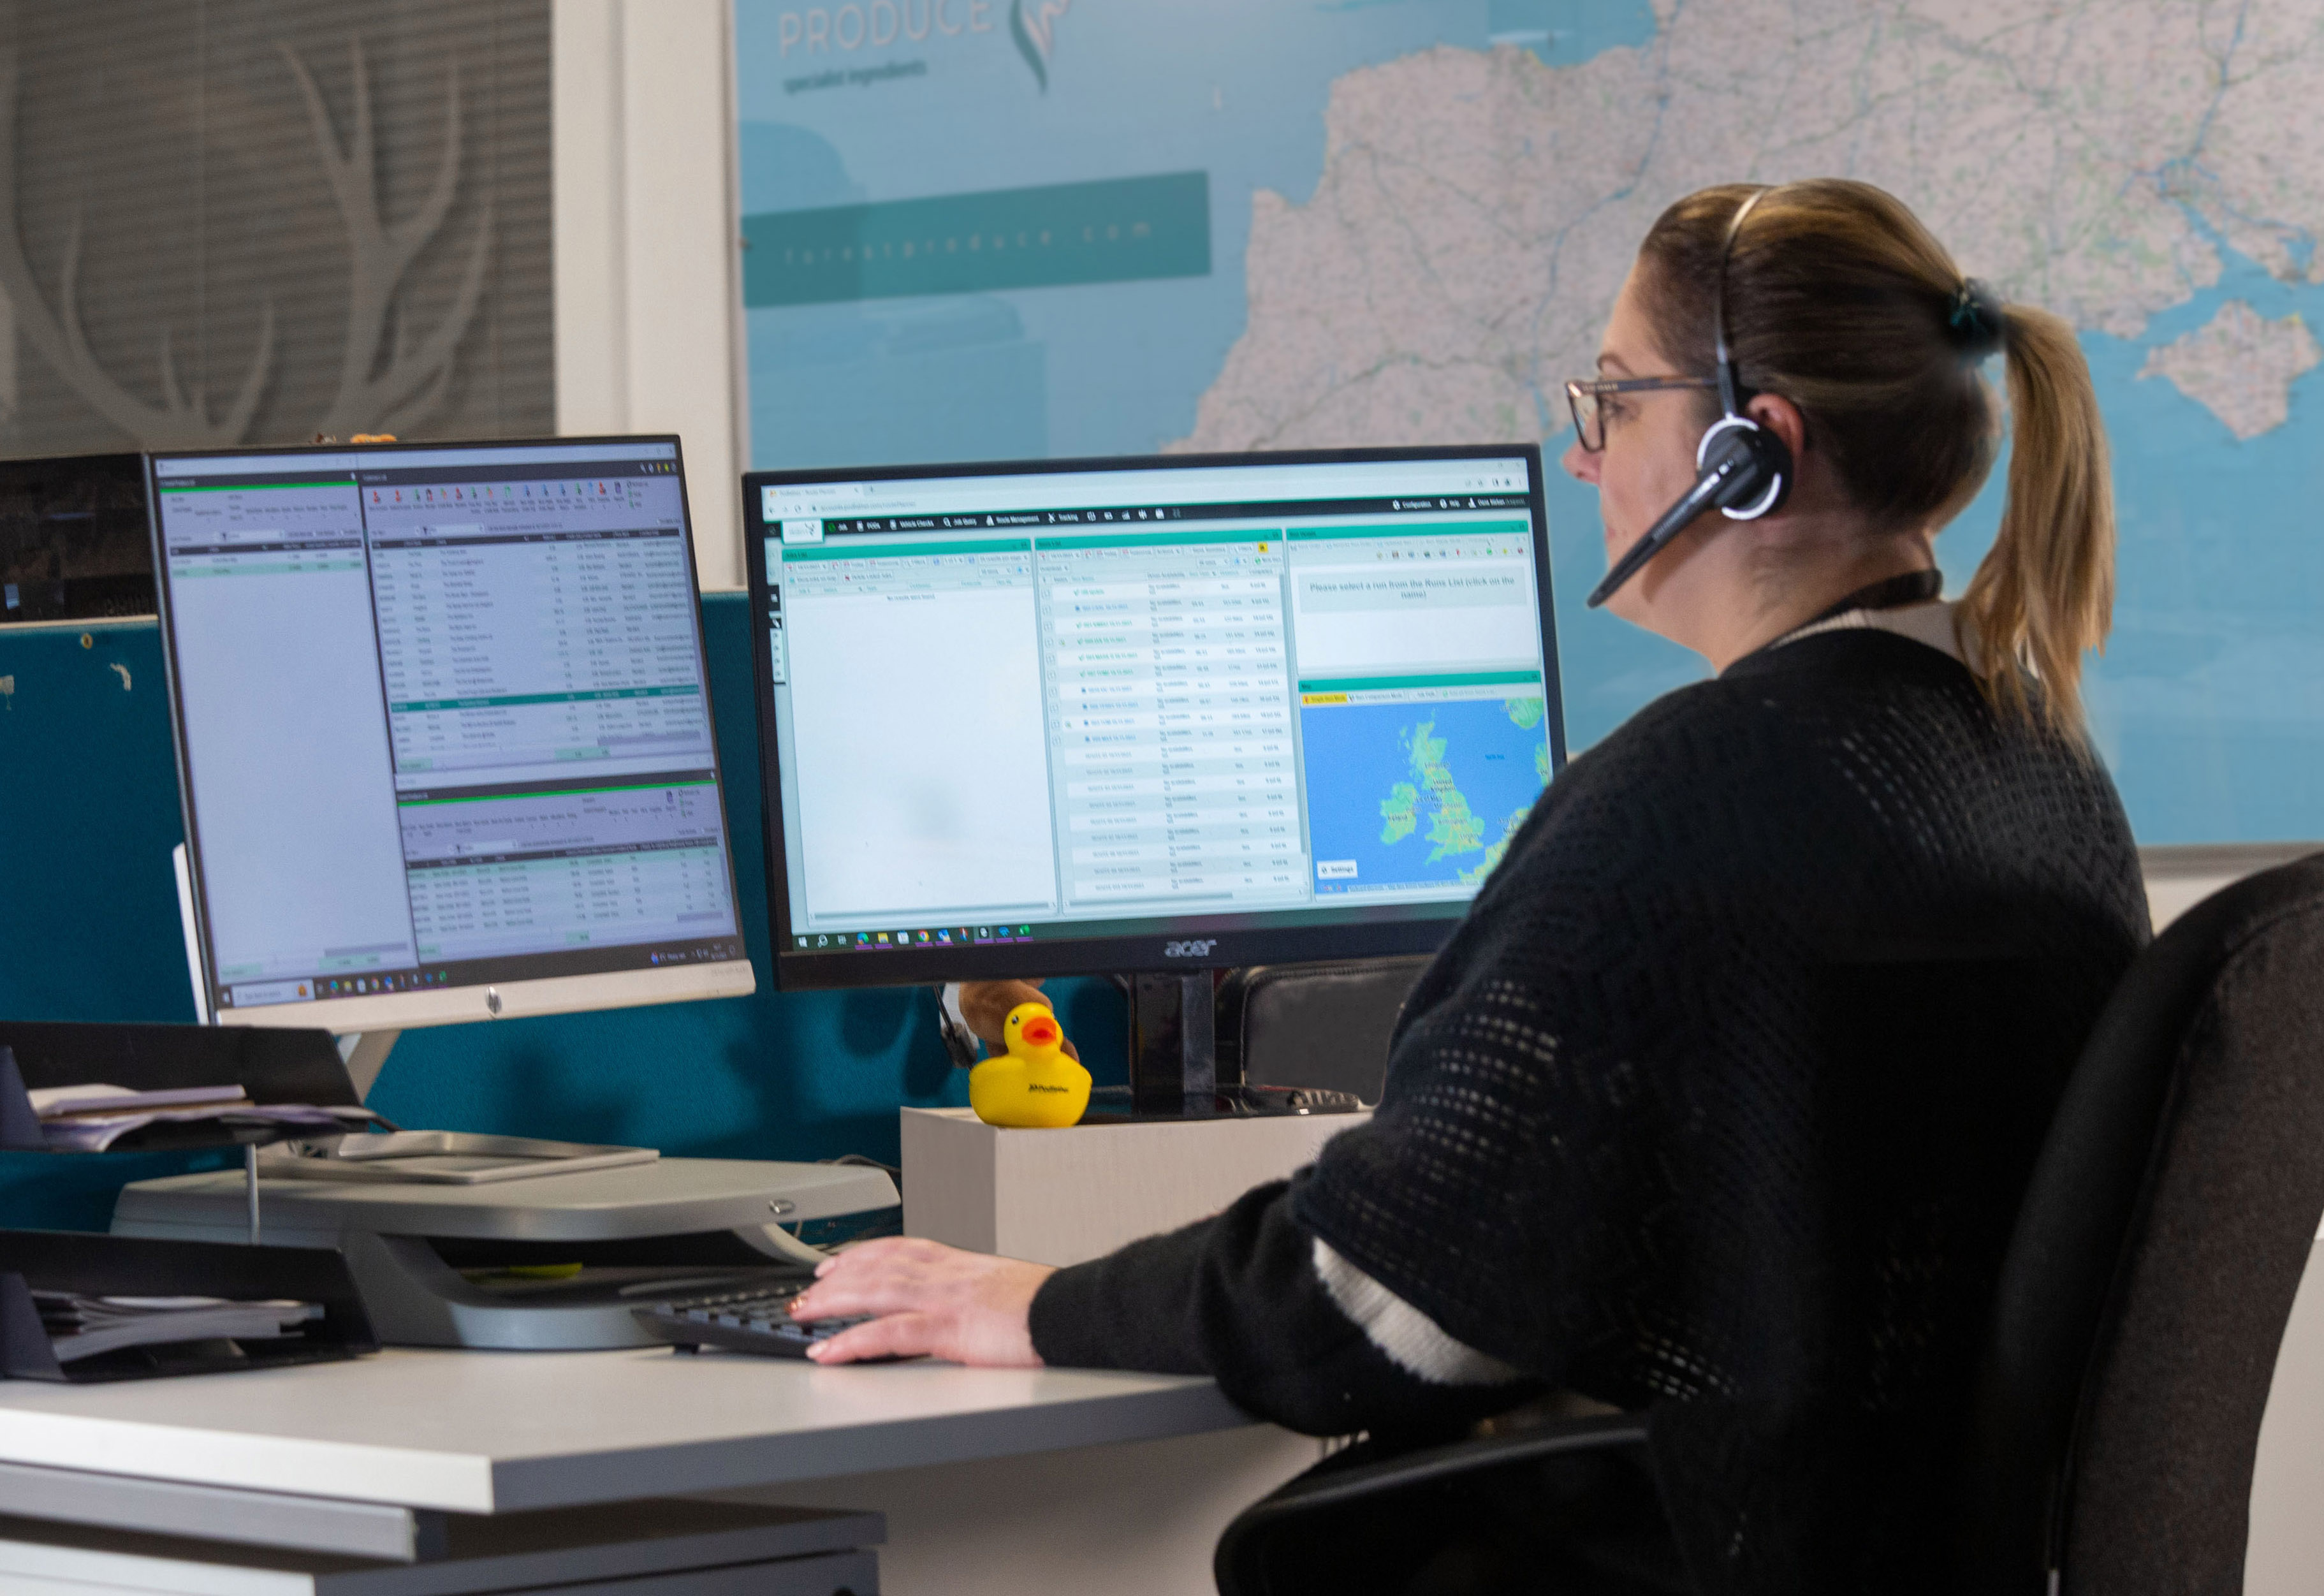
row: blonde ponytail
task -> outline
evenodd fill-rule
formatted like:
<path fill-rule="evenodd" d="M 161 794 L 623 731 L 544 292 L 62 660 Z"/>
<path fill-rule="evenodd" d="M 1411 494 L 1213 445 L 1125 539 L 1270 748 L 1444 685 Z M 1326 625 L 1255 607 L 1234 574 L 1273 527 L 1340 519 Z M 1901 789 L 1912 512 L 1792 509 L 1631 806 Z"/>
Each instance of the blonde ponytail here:
<path fill-rule="evenodd" d="M 2058 731 L 2075 732 L 2082 720 L 2079 687 L 2084 652 L 2102 648 L 2110 626 L 2114 584 L 2115 524 L 2107 438 L 2087 363 L 2068 323 L 2049 311 L 2012 305 L 2005 311 L 2007 395 L 2012 420 L 2012 447 L 2006 500 L 1997 536 L 1964 594 L 1960 607 L 1971 667 L 1997 708 L 2024 715 L 2035 712 Z"/>
<path fill-rule="evenodd" d="M 1979 368 L 1997 345 L 2005 353 L 2015 440 L 2000 532 L 1961 600 L 1961 629 L 1969 665 L 1997 712 L 2079 735 L 2082 653 L 2103 644 L 2111 617 L 2115 530 L 2106 439 L 2088 367 L 2068 324 L 2037 309 L 2002 306 L 1983 284 L 1966 280 L 1949 253 L 1899 199 L 1850 179 L 1812 179 L 1762 189 L 1734 184 L 1691 194 L 1665 211 L 1641 247 L 1642 286 L 1664 354 L 1685 373 L 1713 369 L 1712 307 L 1724 300 L 1730 344 L 1746 386 L 1786 396 L 1805 413 L 1809 435 L 1875 536 L 1926 533 L 1948 524 L 1978 494 L 1997 456 L 1996 405 Z M 1747 225 L 1729 237 L 1739 207 L 1757 194 Z"/>

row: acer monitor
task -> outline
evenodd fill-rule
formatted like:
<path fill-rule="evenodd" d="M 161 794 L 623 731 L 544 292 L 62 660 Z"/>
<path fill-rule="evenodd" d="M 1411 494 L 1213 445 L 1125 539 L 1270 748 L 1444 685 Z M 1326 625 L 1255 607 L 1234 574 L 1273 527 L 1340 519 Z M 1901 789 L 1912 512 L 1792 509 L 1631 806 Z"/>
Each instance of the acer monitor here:
<path fill-rule="evenodd" d="M 1194 972 L 1251 964 L 1424 953 L 1443 942 L 1564 758 L 1540 451 L 1528 445 L 754 473 L 744 479 L 777 984 L 788 989 L 1100 973 Z"/>

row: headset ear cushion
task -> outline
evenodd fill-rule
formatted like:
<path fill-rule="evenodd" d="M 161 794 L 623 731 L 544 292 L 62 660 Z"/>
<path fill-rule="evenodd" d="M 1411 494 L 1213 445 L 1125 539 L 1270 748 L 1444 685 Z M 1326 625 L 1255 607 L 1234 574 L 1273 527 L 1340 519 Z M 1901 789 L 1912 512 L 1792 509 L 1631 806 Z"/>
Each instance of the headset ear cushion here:
<path fill-rule="evenodd" d="M 1728 414 L 1707 429 L 1698 447 L 1698 468 L 1708 473 L 1739 455 L 1748 457 L 1749 465 L 1732 477 L 1713 502 L 1729 520 L 1757 520 L 1781 507 L 1787 498 L 1794 471 L 1790 451 L 1781 438 L 1748 417 Z"/>

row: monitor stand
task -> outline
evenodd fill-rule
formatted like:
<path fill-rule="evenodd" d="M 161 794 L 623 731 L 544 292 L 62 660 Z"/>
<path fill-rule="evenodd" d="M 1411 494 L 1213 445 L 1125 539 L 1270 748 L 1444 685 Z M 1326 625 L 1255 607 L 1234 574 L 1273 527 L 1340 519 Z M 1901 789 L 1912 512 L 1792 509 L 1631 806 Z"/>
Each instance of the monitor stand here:
<path fill-rule="evenodd" d="M 1084 1123 L 1171 1121 L 1352 1112 L 1359 1105 L 1351 1095 L 1218 1082 L 1216 1058 L 1216 973 L 1206 971 L 1191 974 L 1140 973 L 1123 978 L 1130 1009 L 1130 1084 L 1128 1090 L 1100 1088 L 1093 1093 Z"/>
<path fill-rule="evenodd" d="M 346 1034 L 339 1037 L 338 1045 L 342 1059 L 359 1100 L 365 1102 L 401 1033 L 399 1029 Z"/>
<path fill-rule="evenodd" d="M 1130 977 L 1130 1116 L 1139 1119 L 1210 1118 L 1217 1113 L 1215 980 L 1206 969 L 1191 974 L 1140 973 Z"/>

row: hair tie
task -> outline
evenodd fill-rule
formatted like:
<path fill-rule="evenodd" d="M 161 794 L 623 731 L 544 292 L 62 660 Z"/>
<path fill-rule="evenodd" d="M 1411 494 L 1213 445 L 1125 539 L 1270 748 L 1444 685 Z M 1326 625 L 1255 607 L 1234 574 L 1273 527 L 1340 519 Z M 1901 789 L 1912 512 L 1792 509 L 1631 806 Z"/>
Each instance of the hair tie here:
<path fill-rule="evenodd" d="M 1948 336 L 1965 358 L 1972 362 L 1984 360 L 2001 347 L 2006 327 L 2002 301 L 1985 281 L 1968 277 L 1961 281 L 1950 304 L 1947 318 Z"/>

